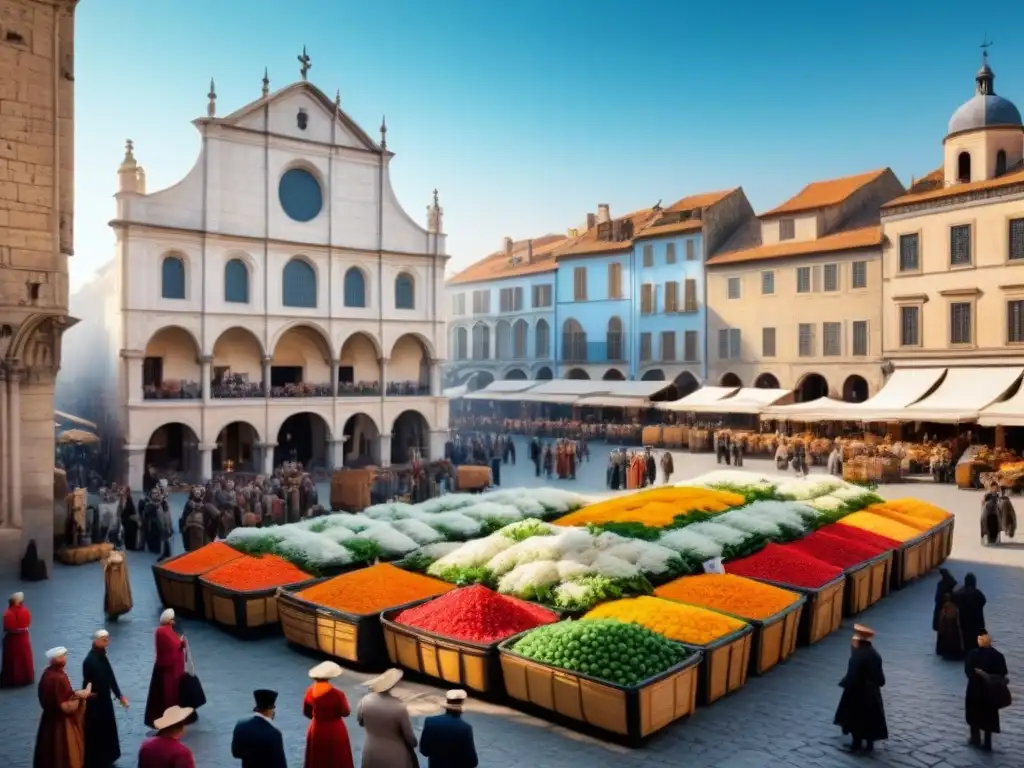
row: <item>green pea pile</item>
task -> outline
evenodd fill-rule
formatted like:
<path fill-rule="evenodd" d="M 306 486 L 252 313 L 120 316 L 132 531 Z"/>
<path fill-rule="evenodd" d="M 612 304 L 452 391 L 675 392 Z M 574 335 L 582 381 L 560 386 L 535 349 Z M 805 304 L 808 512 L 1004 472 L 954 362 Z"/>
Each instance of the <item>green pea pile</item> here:
<path fill-rule="evenodd" d="M 680 645 L 640 625 L 607 620 L 566 621 L 540 627 L 528 633 L 514 645 L 513 651 L 533 660 L 614 683 L 624 687 L 631 687 L 680 663 L 689 653 Z"/>

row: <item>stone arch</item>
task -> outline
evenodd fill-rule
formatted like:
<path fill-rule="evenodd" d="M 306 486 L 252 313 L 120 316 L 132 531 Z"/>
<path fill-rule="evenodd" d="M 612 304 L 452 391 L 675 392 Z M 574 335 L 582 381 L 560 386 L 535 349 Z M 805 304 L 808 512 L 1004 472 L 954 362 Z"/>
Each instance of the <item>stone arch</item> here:
<path fill-rule="evenodd" d="M 350 334 L 343 343 L 340 350 L 338 362 L 339 370 L 338 374 L 339 394 L 371 394 L 375 391 L 379 392 L 380 378 L 380 346 L 371 334 L 359 330 Z"/>
<path fill-rule="evenodd" d="M 152 466 L 156 468 L 158 477 L 170 480 L 176 478 L 191 482 L 199 481 L 201 474 L 199 450 L 201 433 L 189 419 L 175 419 L 160 425 L 153 430 L 146 441 L 145 457 L 144 461 L 146 467 Z"/>
<path fill-rule="evenodd" d="M 761 374 L 755 379 L 754 386 L 755 388 L 768 389 L 780 389 L 780 382 L 774 374 L 766 372 Z"/>
<path fill-rule="evenodd" d="M 720 386 L 725 387 L 742 387 L 742 381 L 735 373 L 727 372 L 720 377 Z"/>
<path fill-rule="evenodd" d="M 322 343 L 326 352 L 326 357 L 330 357 L 331 346 L 330 336 L 326 329 L 316 322 L 307 320 L 297 320 L 288 323 L 276 332 L 269 345 L 270 356 L 273 356 L 277 350 L 280 343 L 289 332 L 301 329 L 306 329 L 317 337 L 318 343 Z"/>
<path fill-rule="evenodd" d="M 535 380 L 542 381 L 551 380 L 554 378 L 552 369 L 548 366 L 543 366 L 538 369 L 536 373 Z"/>
<path fill-rule="evenodd" d="M 456 361 L 463 361 L 469 359 L 470 348 L 469 341 L 469 332 L 465 326 L 457 326 L 453 329 L 452 348 L 454 353 L 453 356 Z"/>
<path fill-rule="evenodd" d="M 250 396 L 261 396 L 263 381 L 263 360 L 265 352 L 261 341 L 251 330 L 243 326 L 229 326 L 219 334 L 213 344 L 212 355 L 213 377 L 211 393 L 213 397 L 238 397 L 239 390 L 248 391 Z"/>
<path fill-rule="evenodd" d="M 150 336 L 144 349 L 143 374 L 143 396 L 147 399 L 158 399 L 181 396 L 187 399 L 195 399 L 202 396 L 202 370 L 200 346 L 197 339 L 189 330 L 177 325 L 169 325 L 161 328 Z"/>
<path fill-rule="evenodd" d="M 347 467 L 355 467 L 371 465 L 376 463 L 374 455 L 380 434 L 378 425 L 373 416 L 364 412 L 356 412 L 347 417 L 343 426 L 342 435 L 344 440 L 343 447 L 343 465 Z"/>
<path fill-rule="evenodd" d="M 277 448 L 275 452 L 275 464 L 280 465 L 285 462 L 298 461 L 306 467 L 326 467 L 329 463 L 328 443 L 331 439 L 331 429 L 328 419 L 318 412 L 309 410 L 302 410 L 290 414 L 281 421 L 276 433 Z"/>
<path fill-rule="evenodd" d="M 572 368 L 567 371 L 565 378 L 569 380 L 590 380 L 591 377 L 587 371 L 581 368 Z"/>
<path fill-rule="evenodd" d="M 796 391 L 795 402 L 809 402 L 829 395 L 829 385 L 826 378 L 822 375 L 814 372 L 810 372 L 801 377 L 795 389 Z"/>
<path fill-rule="evenodd" d="M 520 368 L 512 368 L 507 371 L 504 376 L 504 380 L 528 380 L 528 376 L 524 370 Z"/>
<path fill-rule="evenodd" d="M 855 374 L 850 376 L 844 381 L 842 399 L 847 402 L 858 403 L 863 402 L 869 398 L 869 386 L 867 381 L 864 377 Z"/>
<path fill-rule="evenodd" d="M 421 333 L 412 331 L 408 331 L 399 335 L 392 344 L 389 357 L 393 357 L 395 348 L 404 337 L 414 337 L 421 347 L 425 356 L 429 359 L 436 359 L 436 354 L 434 346 L 431 340 L 425 335 Z"/>
<path fill-rule="evenodd" d="M 431 355 L 421 333 L 406 333 L 398 337 L 392 346 L 388 361 L 387 372 L 387 382 L 388 394 L 406 394 L 429 392 L 431 368 Z"/>
<path fill-rule="evenodd" d="M 610 368 L 602 375 L 602 380 L 607 381 L 625 381 L 626 379 L 625 375 L 619 370 L 615 368 Z"/>
<path fill-rule="evenodd" d="M 261 437 L 258 428 L 249 421 L 224 418 L 224 424 L 210 434 L 215 434 L 213 456 L 213 471 L 229 471 L 228 461 L 232 470 L 257 472 L 262 470 L 259 461 Z"/>
<path fill-rule="evenodd" d="M 666 377 L 664 371 L 661 369 L 657 368 L 647 370 L 641 377 L 641 381 L 665 381 Z"/>
<path fill-rule="evenodd" d="M 331 368 L 334 356 L 329 337 L 318 324 L 307 322 L 297 322 L 288 326 L 277 335 L 271 348 L 270 388 L 273 397 L 277 387 L 287 387 L 301 384 L 316 387 L 330 386 L 333 379 Z"/>
<path fill-rule="evenodd" d="M 429 440 L 430 422 L 426 415 L 416 408 L 411 408 L 403 411 L 396 416 L 391 425 L 391 464 L 404 464 L 410 462 L 410 450 L 418 449 L 422 458 L 429 459 Z"/>

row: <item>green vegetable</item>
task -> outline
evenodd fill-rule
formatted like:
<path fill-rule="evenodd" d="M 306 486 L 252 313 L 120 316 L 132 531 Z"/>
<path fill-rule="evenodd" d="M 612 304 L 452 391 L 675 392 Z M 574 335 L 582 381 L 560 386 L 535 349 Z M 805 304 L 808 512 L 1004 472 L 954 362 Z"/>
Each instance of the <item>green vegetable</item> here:
<path fill-rule="evenodd" d="M 623 623 L 609 618 L 582 622 L 566 621 L 544 626 L 530 632 L 517 641 L 512 650 L 523 656 L 540 662 L 600 679 L 625 687 L 632 687 L 681 663 L 689 654 L 684 647 L 638 624 Z"/>

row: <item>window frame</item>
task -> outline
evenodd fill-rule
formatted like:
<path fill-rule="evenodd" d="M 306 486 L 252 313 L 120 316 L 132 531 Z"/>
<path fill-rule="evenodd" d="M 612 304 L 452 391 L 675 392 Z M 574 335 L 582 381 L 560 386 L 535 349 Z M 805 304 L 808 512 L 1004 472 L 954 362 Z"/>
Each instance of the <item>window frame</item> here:
<path fill-rule="evenodd" d="M 653 362 L 653 336 L 651 332 L 645 331 L 640 333 L 639 358 L 640 362 Z"/>
<path fill-rule="evenodd" d="M 813 271 L 811 266 L 797 266 L 795 269 L 795 293 L 798 295 L 809 295 L 813 293 Z M 806 274 L 806 290 L 802 290 L 802 282 L 801 277 Z"/>
<path fill-rule="evenodd" d="M 795 239 L 795 218 L 792 217 L 779 218 L 779 241 L 781 242 Z"/>
<path fill-rule="evenodd" d="M 410 311 L 416 310 L 416 282 L 414 276 L 410 273 L 406 271 L 401 271 L 395 276 L 393 284 L 394 290 L 394 306 L 395 310 Z M 401 306 L 399 303 L 399 283 L 404 279 L 409 283 L 409 306 Z"/>
<path fill-rule="evenodd" d="M 851 325 L 850 352 L 852 357 L 868 357 L 870 352 L 870 326 L 868 320 L 852 320 Z M 858 327 L 863 327 L 864 331 L 864 341 L 863 352 L 858 352 L 857 337 L 857 331 Z"/>
<path fill-rule="evenodd" d="M 672 265 L 677 263 L 676 243 L 671 241 L 666 243 L 665 252 L 666 265 Z"/>
<path fill-rule="evenodd" d="M 776 327 L 762 327 L 762 358 L 777 358 L 777 338 L 778 336 Z M 770 346 L 768 343 L 770 337 Z"/>
<path fill-rule="evenodd" d="M 835 262 L 830 263 L 826 263 L 822 265 L 822 293 L 834 293 L 839 292 L 841 287 L 840 272 L 840 264 Z M 828 279 L 830 268 L 834 277 L 834 286 L 830 288 Z"/>
<path fill-rule="evenodd" d="M 923 267 L 923 236 L 921 230 L 909 232 L 904 232 L 897 235 L 896 240 L 896 274 L 900 275 L 907 274 L 921 274 Z M 904 269 L 903 252 L 903 245 L 904 239 L 913 237 L 916 245 L 915 252 L 915 266 Z"/>
<path fill-rule="evenodd" d="M 675 330 L 662 330 L 659 334 L 659 347 L 660 357 L 662 362 L 678 362 L 678 340 Z M 670 349 L 670 353 L 666 354 L 666 349 Z M 665 342 L 670 340 L 671 344 Z"/>
<path fill-rule="evenodd" d="M 696 251 L 696 240 L 692 238 L 685 240 L 686 245 L 685 248 L 685 261 L 693 261 L 697 260 Z"/>
<path fill-rule="evenodd" d="M 699 311 L 699 301 L 697 281 L 695 278 L 684 278 L 683 283 L 683 297 L 682 312 L 687 313 L 694 313 Z"/>
<path fill-rule="evenodd" d="M 301 256 L 296 255 L 289 258 L 285 264 L 281 271 L 281 306 L 290 309 L 319 309 L 319 296 L 320 284 L 318 270 L 315 264 L 310 260 Z M 307 304 L 289 304 L 286 300 L 286 290 L 285 271 L 295 262 L 301 263 L 311 271 L 313 276 L 313 302 L 311 305 Z"/>
<path fill-rule="evenodd" d="M 857 260 L 850 263 L 850 291 L 867 290 L 868 286 L 868 260 Z M 862 284 L 858 285 L 857 272 L 859 266 L 863 271 L 863 277 Z"/>
<path fill-rule="evenodd" d="M 622 264 L 617 261 L 612 261 L 607 266 L 607 292 L 608 298 L 617 300 L 623 298 Z"/>
<path fill-rule="evenodd" d="M 1005 259 L 1007 264 L 1024 264 L 1024 215 L 1015 215 L 1006 217 L 1006 242 Z M 1013 226 L 1015 222 L 1019 222 L 1021 231 L 1020 236 L 1020 256 L 1014 259 L 1012 249 L 1014 244 L 1013 233 Z"/>
<path fill-rule="evenodd" d="M 901 348 L 921 348 L 923 345 L 923 303 L 920 302 L 898 303 L 897 308 L 898 318 L 897 316 L 898 346 Z M 916 314 L 915 340 L 911 342 L 907 342 L 904 332 L 905 330 L 905 323 L 904 312 L 907 310 L 914 310 Z"/>
<path fill-rule="evenodd" d="M 584 266 L 577 266 L 573 268 L 573 301 L 587 301 L 587 268 Z"/>
<path fill-rule="evenodd" d="M 797 353 L 797 357 L 802 358 L 812 358 L 817 357 L 816 330 L 816 323 L 798 323 L 797 329 L 798 333 Z M 806 353 L 803 342 L 805 328 L 807 331 L 807 337 L 808 343 Z"/>
<path fill-rule="evenodd" d="M 172 301 L 187 301 L 189 292 L 188 287 L 189 282 L 188 278 L 189 274 L 187 259 L 183 253 L 176 251 L 165 252 L 160 261 L 161 270 L 160 291 L 161 300 Z M 168 295 L 168 284 L 166 270 L 170 260 L 176 261 L 181 271 L 181 295 Z"/>
<path fill-rule="evenodd" d="M 822 357 L 843 357 L 843 323 L 834 321 L 822 321 Z M 835 352 L 829 352 L 829 330 L 834 335 L 831 340 L 835 342 Z"/>
<path fill-rule="evenodd" d="M 234 304 L 249 305 L 251 301 L 250 277 L 251 273 L 249 265 L 244 258 L 236 255 L 228 258 L 224 265 L 224 300 L 225 304 Z M 241 267 L 244 278 L 244 299 L 230 298 L 229 291 L 228 269 L 236 264 Z"/>
<path fill-rule="evenodd" d="M 772 296 L 776 295 L 775 274 L 775 270 L 761 270 L 761 296 Z M 766 286 L 770 288 L 770 290 L 766 290 Z"/>
<path fill-rule="evenodd" d="M 731 276 L 726 278 L 727 282 L 727 300 L 742 300 L 742 276 Z M 733 295 L 733 287 L 736 287 L 735 295 Z"/>
<path fill-rule="evenodd" d="M 652 268 L 654 265 L 654 248 L 652 243 L 645 243 L 642 247 L 642 264 L 643 268 Z"/>
<path fill-rule="evenodd" d="M 652 283 L 643 283 L 640 287 L 640 315 L 647 316 L 655 314 L 656 306 L 656 286 Z"/>
<path fill-rule="evenodd" d="M 352 265 L 346 269 L 343 275 L 343 294 L 342 299 L 344 308 L 355 308 L 366 309 L 368 302 L 367 277 L 366 273 L 358 266 Z M 357 274 L 362 280 L 362 291 L 361 304 L 349 304 L 348 285 L 349 275 L 353 273 Z M 459 296 L 464 296 L 464 294 L 456 294 Z"/>
<path fill-rule="evenodd" d="M 700 340 L 698 330 L 683 330 L 683 362 L 688 363 L 694 363 L 699 362 L 700 356 Z M 692 345 L 693 355 L 688 354 L 691 338 L 692 340 Z"/>
<path fill-rule="evenodd" d="M 969 348 L 976 345 L 976 301 L 974 297 L 958 296 L 948 300 L 946 313 L 947 317 L 947 344 L 949 348 Z M 953 335 L 954 331 L 954 322 L 953 313 L 955 307 L 967 307 L 969 327 L 966 341 L 954 341 Z"/>
<path fill-rule="evenodd" d="M 950 270 L 959 270 L 971 268 L 975 266 L 975 228 L 973 220 L 952 223 L 948 226 L 947 233 L 947 265 Z M 954 255 L 954 246 L 953 242 L 954 232 L 966 228 L 968 243 L 967 252 L 967 261 L 960 263 L 954 263 L 953 259 Z"/>

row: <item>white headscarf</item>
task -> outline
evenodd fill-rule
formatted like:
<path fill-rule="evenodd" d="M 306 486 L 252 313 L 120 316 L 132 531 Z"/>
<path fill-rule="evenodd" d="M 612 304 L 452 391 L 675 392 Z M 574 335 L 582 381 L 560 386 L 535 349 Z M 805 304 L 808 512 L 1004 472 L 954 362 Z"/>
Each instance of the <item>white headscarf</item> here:
<path fill-rule="evenodd" d="M 162 612 L 160 619 L 160 624 L 163 625 L 169 624 L 174 621 L 175 617 L 175 613 L 173 609 L 169 608 Z"/>

